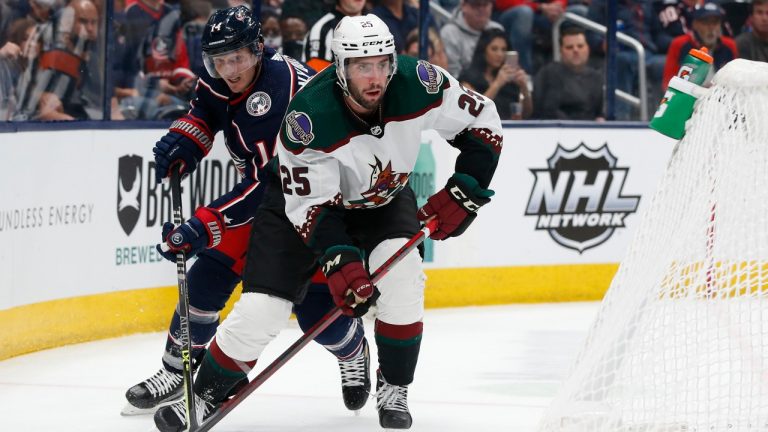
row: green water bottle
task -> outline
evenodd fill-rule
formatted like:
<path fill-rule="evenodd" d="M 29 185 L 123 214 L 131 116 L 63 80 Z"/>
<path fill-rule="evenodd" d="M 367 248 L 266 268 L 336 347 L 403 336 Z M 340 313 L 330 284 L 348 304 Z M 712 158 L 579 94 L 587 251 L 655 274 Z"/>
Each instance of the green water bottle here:
<path fill-rule="evenodd" d="M 679 140 L 685 135 L 685 123 L 691 116 L 693 112 L 696 99 L 696 85 L 677 76 L 671 79 L 666 92 L 659 107 L 650 123 L 651 128 L 669 137 Z"/>
<path fill-rule="evenodd" d="M 415 193 L 417 204 L 420 207 L 426 204 L 428 198 L 435 193 L 435 187 L 436 165 L 430 142 L 420 144 L 420 150 L 412 173 L 409 182 Z M 427 239 L 424 243 L 424 262 L 433 262 L 434 245 L 432 239 Z"/>
<path fill-rule="evenodd" d="M 712 69 L 713 58 L 708 54 L 707 47 L 699 49 L 691 49 L 685 58 L 676 76 L 672 78 L 656 112 L 649 125 L 653 129 L 665 135 L 678 140 L 685 135 L 685 123 L 691 117 L 699 89 L 705 84 Z"/>
<path fill-rule="evenodd" d="M 701 86 L 705 85 L 712 69 L 713 59 L 705 46 L 700 49 L 691 49 L 684 59 L 682 64 L 676 76 L 697 85 Z"/>

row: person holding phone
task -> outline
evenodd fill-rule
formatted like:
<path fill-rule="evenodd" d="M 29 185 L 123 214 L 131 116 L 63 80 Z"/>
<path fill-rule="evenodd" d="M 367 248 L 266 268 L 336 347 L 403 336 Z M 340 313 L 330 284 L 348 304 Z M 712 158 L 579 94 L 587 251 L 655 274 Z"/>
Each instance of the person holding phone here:
<path fill-rule="evenodd" d="M 509 120 L 529 118 L 533 110 L 531 96 L 528 86 L 529 77 L 519 65 L 519 57 L 516 51 L 507 51 L 508 47 L 505 32 L 496 28 L 483 31 L 480 36 L 469 66 L 463 70 L 459 76 L 460 83 L 465 87 L 479 92 L 494 101 L 500 116 L 501 120 Z"/>

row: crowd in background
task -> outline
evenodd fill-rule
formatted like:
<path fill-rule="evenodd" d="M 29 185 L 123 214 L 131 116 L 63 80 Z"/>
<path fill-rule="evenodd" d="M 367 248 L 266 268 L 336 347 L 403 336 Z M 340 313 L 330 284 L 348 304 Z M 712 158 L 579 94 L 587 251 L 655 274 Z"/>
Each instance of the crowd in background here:
<path fill-rule="evenodd" d="M 203 73 L 200 38 L 206 21 L 214 10 L 239 4 L 249 5 L 249 0 L 6 0 L 0 2 L 0 121 L 49 120 L 95 120 L 104 118 L 105 92 L 111 95 L 110 111 L 112 120 L 135 119 L 170 120 L 187 111 L 198 73 Z M 603 120 L 604 114 L 603 66 L 606 46 L 604 34 L 587 31 L 567 20 L 560 28 L 559 62 L 553 62 L 552 30 L 566 11 L 605 25 L 607 0 L 431 0 L 451 16 L 432 15 L 429 22 L 428 60 L 446 69 L 466 87 L 494 99 L 502 119 L 544 119 Z M 638 40 L 645 50 L 649 105 L 653 106 L 690 48 L 708 47 L 717 70 L 736 57 L 768 62 L 768 0 L 737 1 L 731 0 L 618 0 L 616 29 Z M 330 40 L 334 26 L 343 15 L 374 13 L 388 23 L 399 53 L 418 56 L 418 0 L 263 0 L 260 15 L 265 45 L 320 69 L 331 63 Z M 638 95 L 638 60 L 637 53 L 620 44 L 617 56 L 617 89 Z M 616 116 L 622 120 L 638 119 L 638 109 L 619 101 Z M 106 4 L 113 1 L 112 42 L 107 45 Z"/>

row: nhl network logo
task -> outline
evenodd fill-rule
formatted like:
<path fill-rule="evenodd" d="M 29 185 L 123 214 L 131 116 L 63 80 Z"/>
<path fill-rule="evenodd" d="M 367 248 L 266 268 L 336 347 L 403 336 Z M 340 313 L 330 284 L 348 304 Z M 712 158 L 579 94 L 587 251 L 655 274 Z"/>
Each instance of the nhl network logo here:
<path fill-rule="evenodd" d="M 547 169 L 531 169 L 535 180 L 525 215 L 537 217 L 536 230 L 547 230 L 555 242 L 567 248 L 573 249 L 581 253 L 588 249 L 598 246 L 608 240 L 616 229 L 625 227 L 625 217 L 637 210 L 640 196 L 623 196 L 622 191 L 629 169 L 618 167 L 616 158 L 609 150 L 607 143 L 595 150 L 589 148 L 583 143 L 570 151 L 559 145 L 547 161 Z"/>
<path fill-rule="evenodd" d="M 117 188 L 117 213 L 120 224 L 127 236 L 130 235 L 137 223 L 139 218 L 141 206 L 141 186 L 143 158 L 136 155 L 127 155 L 119 158 Z"/>

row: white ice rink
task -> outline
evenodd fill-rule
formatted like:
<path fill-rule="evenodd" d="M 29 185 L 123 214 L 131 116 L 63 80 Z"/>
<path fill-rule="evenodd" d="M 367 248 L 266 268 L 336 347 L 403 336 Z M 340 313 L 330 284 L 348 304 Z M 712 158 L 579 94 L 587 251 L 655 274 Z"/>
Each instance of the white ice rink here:
<path fill-rule="evenodd" d="M 424 334 L 415 383 L 409 387 L 409 406 L 414 419 L 412 432 L 531 432 L 569 367 L 597 310 L 597 303 L 544 304 L 431 310 L 425 316 Z M 155 430 L 151 416 L 121 417 L 119 413 L 124 403 L 124 390 L 158 370 L 165 336 L 160 332 L 69 346 L 18 357 L 0 362 L 0 422 L 2 431 L 44 432 L 89 431 L 110 432 Z M 312 342 L 212 430 L 226 432 L 312 432 L 316 431 L 351 432 L 380 431 L 373 398 L 356 417 L 345 409 L 341 400 L 339 371 L 334 358 Z M 283 331 L 276 341 L 269 346 L 257 367 L 266 365 L 301 335 L 292 320 L 292 327 Z M 372 336 L 371 322 L 366 322 L 367 335 Z"/>

